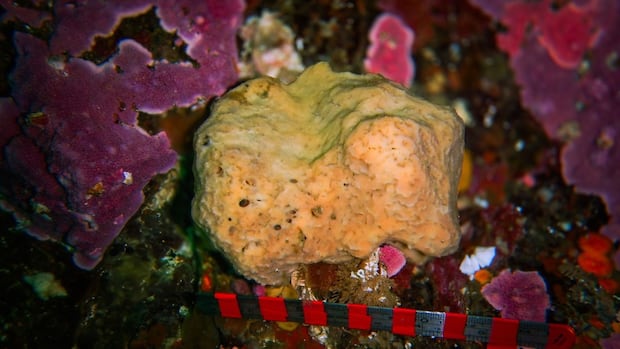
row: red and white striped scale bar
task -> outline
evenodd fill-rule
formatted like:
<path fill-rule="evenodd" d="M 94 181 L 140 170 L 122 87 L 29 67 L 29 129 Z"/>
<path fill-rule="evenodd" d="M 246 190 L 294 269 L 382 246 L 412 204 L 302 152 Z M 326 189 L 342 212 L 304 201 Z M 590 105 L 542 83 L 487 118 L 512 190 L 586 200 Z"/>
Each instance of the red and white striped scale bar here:
<path fill-rule="evenodd" d="M 456 313 L 424 311 L 406 308 L 391 308 L 368 306 L 361 304 L 342 304 L 317 301 L 306 301 L 265 296 L 250 296 L 215 292 L 217 293 L 199 293 L 197 303 L 198 308 L 207 314 L 231 318 L 261 319 L 269 321 L 296 322 L 321 326 L 338 326 L 354 329 L 373 331 L 381 330 L 390 331 L 395 334 L 409 336 L 426 336 L 458 340 L 475 341 L 487 343 L 487 348 L 514 348 L 518 346 L 552 349 L 567 349 L 572 347 L 575 341 L 574 329 L 567 325 L 468 315 Z"/>

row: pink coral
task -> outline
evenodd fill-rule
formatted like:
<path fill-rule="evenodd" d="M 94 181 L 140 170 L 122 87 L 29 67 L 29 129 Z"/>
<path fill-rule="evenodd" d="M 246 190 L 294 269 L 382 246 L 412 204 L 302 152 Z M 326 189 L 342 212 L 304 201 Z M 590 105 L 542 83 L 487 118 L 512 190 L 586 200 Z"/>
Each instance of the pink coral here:
<path fill-rule="evenodd" d="M 392 277 L 399 273 L 406 264 L 406 259 L 403 253 L 397 248 L 391 245 L 384 245 L 380 247 L 379 254 L 379 258 L 381 263 L 385 266 L 387 273 L 388 277 Z"/>
<path fill-rule="evenodd" d="M 599 31 L 594 29 L 593 18 L 587 9 L 578 7 L 572 3 L 565 6 L 560 10 L 555 13 L 550 13 L 549 7 L 547 7 L 547 14 L 544 21 L 540 23 L 542 34 L 539 38 L 540 44 L 547 49 L 548 53 L 559 66 L 568 69 L 574 68 L 578 67 L 586 51 L 594 46 L 598 38 Z"/>
<path fill-rule="evenodd" d="M 507 2 L 504 12 L 504 17 L 500 20 L 511 30 L 497 36 L 497 45 L 512 56 L 518 52 L 522 45 L 529 27 L 532 26 L 539 43 L 547 50 L 547 54 L 561 67 L 567 69 L 572 69 L 577 67 L 583 58 L 584 53 L 595 44 L 599 34 L 594 25 L 591 10 L 586 7 L 579 7 L 571 3 L 558 10 L 553 9 L 550 1 L 541 2 Z"/>
<path fill-rule="evenodd" d="M 506 2 L 500 20 L 509 30 L 504 33 L 498 34 L 497 39 L 498 46 L 512 56 L 519 51 L 530 31 L 537 39 L 557 65 L 566 69 L 572 69 L 578 67 L 586 51 L 596 44 L 600 31 L 595 27 L 593 19 L 593 10 L 588 6 L 579 7 L 573 3 L 569 3 L 558 10 L 554 9 L 550 0 L 539 2 L 532 2 L 510 1 Z M 489 5 L 483 0 L 473 0 L 471 1 L 486 9 Z"/>
<path fill-rule="evenodd" d="M 364 62 L 364 66 L 367 72 L 376 73 L 380 74 L 389 79 L 408 87 L 410 86 L 414 75 L 414 64 L 411 54 L 411 50 L 414 38 L 414 33 L 400 18 L 391 14 L 387 13 L 378 17 L 375 21 L 369 34 L 371 44 L 367 52 L 367 57 Z"/>

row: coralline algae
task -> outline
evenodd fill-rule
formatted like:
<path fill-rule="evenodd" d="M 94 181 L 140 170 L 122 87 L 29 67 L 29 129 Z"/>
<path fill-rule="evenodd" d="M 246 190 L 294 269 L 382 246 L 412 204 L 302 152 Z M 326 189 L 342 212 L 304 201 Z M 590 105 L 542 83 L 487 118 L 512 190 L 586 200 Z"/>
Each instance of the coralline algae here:
<path fill-rule="evenodd" d="M 538 272 L 532 271 L 531 272 L 503 270 L 499 275 L 493 278 L 491 282 L 483 287 L 481 292 L 485 299 L 496 309 L 500 311 L 503 318 L 544 322 L 546 318 L 546 312 L 550 305 L 550 301 L 545 282 Z"/>
<path fill-rule="evenodd" d="M 561 153 L 563 177 L 581 193 L 600 195 L 606 203 L 611 220 L 602 230 L 604 234 L 615 240 L 620 239 L 620 183 L 617 179 L 620 169 L 620 145 L 616 140 L 620 127 L 620 119 L 616 116 L 620 106 L 620 70 L 618 66 L 620 51 L 620 32 L 617 25 L 620 14 L 620 2 L 613 0 L 597 0 L 569 2 L 556 9 L 553 0 L 534 2 L 515 0 L 501 2 L 481 0 L 469 0 L 508 28 L 505 32 L 497 35 L 497 45 L 509 54 L 516 81 L 521 86 L 521 101 L 541 123 L 549 136 L 566 142 Z"/>
<path fill-rule="evenodd" d="M 221 93 L 237 79 L 235 61 L 237 54 L 235 34 L 240 23 L 244 6 L 242 1 L 209 1 L 195 2 L 163 1 L 54 2 L 53 11 L 25 9 L 15 4 L 6 5 L 2 22 L 20 20 L 33 27 L 51 19 L 54 30 L 48 42 L 29 34 L 16 32 L 13 41 L 18 54 L 15 67 L 11 74 L 12 97 L 0 99 L 2 125 L 6 125 L 0 133 L 0 146 L 4 149 L 0 158 L 0 170 L 2 175 L 0 205 L 13 213 L 28 233 L 41 239 L 52 239 L 67 242 L 74 250 L 74 261 L 80 268 L 91 269 L 100 261 L 106 249 L 143 202 L 143 188 L 155 174 L 166 172 L 175 165 L 176 157 L 164 132 L 151 136 L 137 125 L 138 112 L 160 113 L 176 106 L 185 107 Z M 95 36 L 111 35 L 122 19 L 140 15 L 155 6 L 163 28 L 179 36 L 178 45 L 187 44 L 186 54 L 198 63 L 198 68 L 191 62 L 171 63 L 167 61 L 154 59 L 150 51 L 133 39 L 126 39 L 118 43 L 117 52 L 100 65 L 79 57 L 93 45 Z"/>

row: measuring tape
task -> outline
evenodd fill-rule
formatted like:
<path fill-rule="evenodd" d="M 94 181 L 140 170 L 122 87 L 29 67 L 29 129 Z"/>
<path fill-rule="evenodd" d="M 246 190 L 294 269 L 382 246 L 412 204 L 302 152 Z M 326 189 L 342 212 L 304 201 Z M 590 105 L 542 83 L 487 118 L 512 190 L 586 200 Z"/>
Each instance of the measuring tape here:
<path fill-rule="evenodd" d="M 567 349 L 572 347 L 575 341 L 574 329 L 567 325 L 468 315 L 456 313 L 426 311 L 404 308 L 392 308 L 369 306 L 358 304 L 344 304 L 281 298 L 277 297 L 239 295 L 232 293 L 216 293 L 198 293 L 197 308 L 207 314 L 230 318 L 258 319 L 270 321 L 305 323 L 309 325 L 345 327 L 351 329 L 374 331 L 385 330 L 398 335 L 413 336 L 426 336 L 440 338 L 481 342 L 488 343 L 487 348 L 514 348 L 518 346 L 552 349 Z"/>

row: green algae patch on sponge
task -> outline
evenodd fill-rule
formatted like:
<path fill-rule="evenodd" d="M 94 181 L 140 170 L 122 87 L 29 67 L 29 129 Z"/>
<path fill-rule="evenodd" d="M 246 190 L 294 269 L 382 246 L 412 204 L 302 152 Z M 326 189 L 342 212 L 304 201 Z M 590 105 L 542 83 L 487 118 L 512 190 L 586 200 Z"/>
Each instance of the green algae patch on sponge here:
<path fill-rule="evenodd" d="M 210 233 L 214 243 L 243 275 L 260 283 L 276 285 L 288 282 L 291 273 L 301 265 L 319 262 L 338 263 L 369 256 L 376 248 L 386 243 L 396 246 L 413 262 L 423 262 L 428 256 L 442 256 L 457 249 L 460 237 L 456 206 L 457 190 L 463 154 L 463 123 L 451 109 L 435 105 L 409 94 L 400 86 L 378 75 L 359 75 L 333 72 L 326 63 L 319 63 L 307 69 L 292 83 L 285 85 L 272 78 L 260 78 L 243 83 L 220 98 L 213 106 L 211 114 L 194 136 L 196 191 L 192 209 L 195 222 Z"/>

